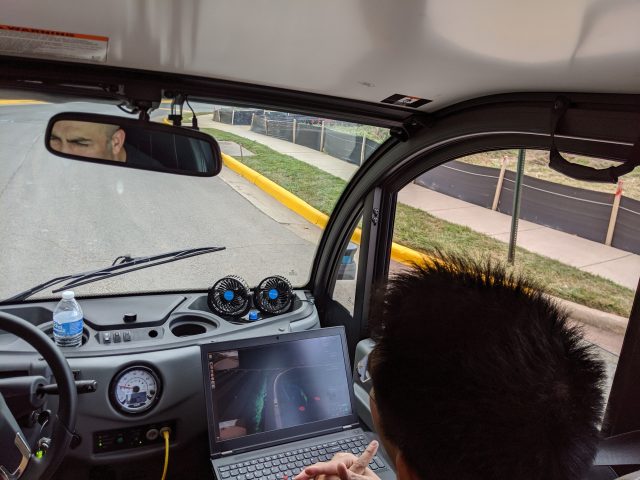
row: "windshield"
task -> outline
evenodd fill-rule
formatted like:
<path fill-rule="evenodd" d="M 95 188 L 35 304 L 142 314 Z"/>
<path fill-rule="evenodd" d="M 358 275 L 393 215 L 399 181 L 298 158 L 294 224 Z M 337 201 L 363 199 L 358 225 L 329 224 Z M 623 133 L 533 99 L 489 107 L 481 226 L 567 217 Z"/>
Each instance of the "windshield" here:
<path fill-rule="evenodd" d="M 108 267 L 120 256 L 139 257 L 199 247 L 226 247 L 221 251 L 199 255 L 73 288 L 78 296 L 205 289 L 226 275 L 239 275 L 252 287 L 269 275 L 283 275 L 296 287 L 306 284 L 322 229 L 348 179 L 389 135 L 385 129 L 279 112 L 192 103 L 201 130 L 217 138 L 224 156 L 223 170 L 217 177 L 201 178 L 123 168 L 59 158 L 45 151 L 44 134 L 48 119 L 58 112 L 73 111 L 126 116 L 117 106 L 79 102 L 59 104 L 25 101 L 18 103 L 9 101 L 0 103 L 0 226 L 1 257 L 0 300 L 56 277 Z M 169 103 L 164 101 L 160 109 L 152 113 L 152 121 L 163 121 L 170 112 Z M 50 287 L 32 296 L 39 299 L 57 296 Z M 191 113 L 184 115 L 183 125 L 192 125 Z"/>

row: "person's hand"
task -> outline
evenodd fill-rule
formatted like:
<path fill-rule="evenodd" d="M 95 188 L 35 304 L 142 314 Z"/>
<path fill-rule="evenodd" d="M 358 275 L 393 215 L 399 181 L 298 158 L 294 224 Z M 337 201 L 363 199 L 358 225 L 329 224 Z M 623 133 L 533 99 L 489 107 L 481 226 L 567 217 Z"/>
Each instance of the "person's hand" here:
<path fill-rule="evenodd" d="M 363 480 L 380 479 L 368 466 L 378 450 L 378 442 L 374 440 L 367 447 L 359 458 L 354 455 L 349 453 L 339 452 L 328 462 L 320 462 L 306 468 L 293 479 L 296 480 L 308 480 L 314 477 L 323 480 L 334 480 L 339 478 L 341 480 Z"/>

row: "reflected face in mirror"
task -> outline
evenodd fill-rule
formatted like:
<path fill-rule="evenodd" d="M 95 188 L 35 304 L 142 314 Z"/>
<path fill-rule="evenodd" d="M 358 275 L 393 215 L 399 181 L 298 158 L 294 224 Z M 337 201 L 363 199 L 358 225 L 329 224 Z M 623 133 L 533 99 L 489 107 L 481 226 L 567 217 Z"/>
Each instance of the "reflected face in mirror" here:
<path fill-rule="evenodd" d="M 77 160 L 99 161 L 104 165 L 135 168 L 136 169 L 195 176 L 215 176 L 221 171 L 222 160 L 218 144 L 209 134 L 128 117 L 93 114 L 81 112 L 62 112 L 52 117 L 48 123 L 44 140 L 45 147 L 51 154 Z"/>
<path fill-rule="evenodd" d="M 97 159 L 126 162 L 126 151 L 124 145 L 126 134 L 118 125 L 106 124 L 78 121 L 61 120 L 54 123 L 49 141 L 52 149 L 61 153 Z"/>

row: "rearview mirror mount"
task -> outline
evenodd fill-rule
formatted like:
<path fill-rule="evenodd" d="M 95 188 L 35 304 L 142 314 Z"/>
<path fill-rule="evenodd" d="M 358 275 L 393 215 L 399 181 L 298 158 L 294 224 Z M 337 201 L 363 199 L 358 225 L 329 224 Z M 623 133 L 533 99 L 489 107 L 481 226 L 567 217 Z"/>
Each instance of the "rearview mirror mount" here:
<path fill-rule="evenodd" d="M 65 112 L 53 116 L 49 121 L 45 135 L 45 147 L 52 154 L 71 159 L 131 168 L 194 176 L 215 176 L 221 171 L 222 159 L 219 145 L 212 136 L 193 130 L 124 117 L 72 112 Z"/>

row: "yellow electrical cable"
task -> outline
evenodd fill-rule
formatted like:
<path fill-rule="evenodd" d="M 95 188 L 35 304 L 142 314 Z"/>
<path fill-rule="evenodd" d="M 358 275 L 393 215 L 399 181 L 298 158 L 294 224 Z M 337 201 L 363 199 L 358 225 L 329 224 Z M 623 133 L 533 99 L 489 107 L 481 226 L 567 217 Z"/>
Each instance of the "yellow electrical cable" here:
<path fill-rule="evenodd" d="M 164 430 L 162 433 L 163 437 L 165 441 L 165 453 L 164 466 L 161 480 L 165 480 L 167 472 L 168 467 L 169 455 L 169 436 L 170 432 L 168 430 Z"/>

